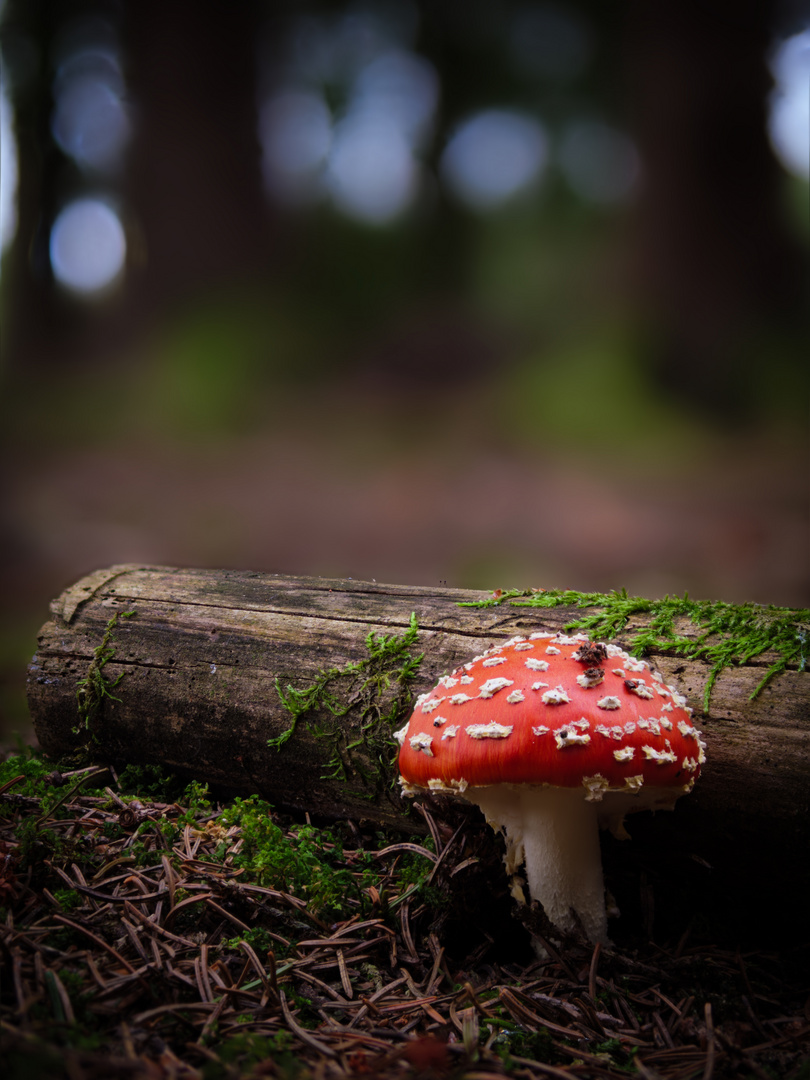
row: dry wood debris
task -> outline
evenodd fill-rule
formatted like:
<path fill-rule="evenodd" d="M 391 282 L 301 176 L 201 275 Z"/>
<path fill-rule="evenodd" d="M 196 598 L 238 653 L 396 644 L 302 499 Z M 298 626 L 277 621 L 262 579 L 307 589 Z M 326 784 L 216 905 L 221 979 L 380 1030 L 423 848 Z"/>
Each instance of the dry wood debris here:
<path fill-rule="evenodd" d="M 72 789 L 44 814 L 37 798 L 15 794 L 11 783 L 0 791 L 0 1027 L 7 1077 L 164 1078 L 274 1077 L 325 1080 L 332 1077 L 567 1078 L 670 1080 L 741 1078 L 803 1080 L 810 1074 L 810 978 L 789 974 L 785 956 L 690 944 L 688 936 L 670 948 L 647 944 L 628 951 L 569 941 L 562 949 L 545 940 L 546 958 L 537 959 L 522 928 L 526 954 L 519 958 L 478 926 L 468 949 L 459 946 L 459 923 L 474 907 L 465 880 L 483 869 L 466 821 L 439 824 L 427 813 L 431 842 L 380 842 L 380 836 L 353 824 L 341 857 L 362 898 L 351 915 L 333 922 L 303 897 L 259 884 L 234 864 L 244 840 L 239 826 L 225 827 L 208 811 L 175 804 L 120 799 L 111 783 L 103 796 Z M 41 865 L 29 860 L 37 823 L 62 845 L 59 860 L 43 849 Z M 425 861 L 420 883 L 403 885 L 398 869 L 407 858 Z M 369 855 L 379 871 L 369 885 Z"/>

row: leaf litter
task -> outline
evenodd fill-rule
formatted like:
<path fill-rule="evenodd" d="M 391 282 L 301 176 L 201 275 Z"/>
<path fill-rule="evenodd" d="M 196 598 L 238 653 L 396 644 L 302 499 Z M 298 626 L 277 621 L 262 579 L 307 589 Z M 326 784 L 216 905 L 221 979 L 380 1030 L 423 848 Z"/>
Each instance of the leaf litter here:
<path fill-rule="evenodd" d="M 484 1080 L 489 1077 L 673 1080 L 740 1078 L 804 1080 L 810 1075 L 810 999 L 806 969 L 788 979 L 782 956 L 680 941 L 667 947 L 644 942 L 627 951 L 570 938 L 556 945 L 544 935 L 541 912 L 524 910 L 522 926 L 507 898 L 497 917 L 471 887 L 498 892 L 499 857 L 486 828 L 451 805 L 439 815 L 423 807 L 425 834 L 403 841 L 353 821 L 322 828 L 286 819 L 255 798 L 213 807 L 204 787 L 192 783 L 173 803 L 155 796 L 127 797 L 111 769 L 104 789 L 86 786 L 101 777 L 99 768 L 63 776 L 22 768 L 0 785 L 0 1026 L 6 1077 L 213 1080 L 220 1078 L 442 1077 Z"/>

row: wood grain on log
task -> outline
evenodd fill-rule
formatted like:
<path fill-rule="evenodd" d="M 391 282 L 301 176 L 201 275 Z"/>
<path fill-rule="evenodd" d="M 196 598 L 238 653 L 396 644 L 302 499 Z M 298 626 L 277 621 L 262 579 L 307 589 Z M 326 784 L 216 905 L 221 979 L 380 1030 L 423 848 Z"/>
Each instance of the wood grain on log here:
<path fill-rule="evenodd" d="M 80 580 L 52 604 L 53 619 L 43 627 L 29 675 L 29 702 L 35 729 L 46 754 L 64 756 L 89 740 L 77 713 L 77 684 L 85 677 L 114 614 L 135 613 L 113 626 L 108 645 L 114 652 L 102 671 L 112 697 L 103 697 L 88 724 L 95 756 L 121 764 L 158 764 L 235 792 L 258 792 L 275 805 L 322 816 L 364 818 L 393 828 L 415 828 L 389 769 L 382 784 L 359 782 L 361 771 L 380 774 L 380 762 L 365 759 L 362 744 L 348 764 L 349 782 L 326 778 L 334 748 L 315 731 L 320 722 L 341 726 L 344 747 L 360 731 L 361 717 L 353 707 L 341 718 L 316 708 L 280 750 L 267 745 L 291 726 L 276 685 L 306 688 L 325 670 L 365 658 L 367 634 L 403 634 L 414 612 L 420 628 L 413 652 L 425 655 L 411 686 L 414 695 L 430 689 L 441 675 L 497 641 L 541 628 L 560 629 L 572 620 L 572 608 L 536 610 L 506 605 L 480 609 L 459 606 L 460 602 L 482 600 L 489 594 L 452 589 L 394 586 L 362 581 L 290 577 L 263 573 L 117 565 Z M 662 652 L 649 658 L 689 698 L 708 745 L 706 767 L 694 793 L 678 803 L 679 823 L 700 858 L 718 858 L 728 842 L 800 846 L 806 866 L 810 815 L 810 673 L 789 670 L 774 678 L 754 700 L 749 699 L 772 657 L 722 672 L 714 688 L 708 716 L 701 709 L 709 665 Z M 640 617 L 617 640 L 625 645 Z M 697 635 L 697 628 L 684 624 L 681 633 Z"/>

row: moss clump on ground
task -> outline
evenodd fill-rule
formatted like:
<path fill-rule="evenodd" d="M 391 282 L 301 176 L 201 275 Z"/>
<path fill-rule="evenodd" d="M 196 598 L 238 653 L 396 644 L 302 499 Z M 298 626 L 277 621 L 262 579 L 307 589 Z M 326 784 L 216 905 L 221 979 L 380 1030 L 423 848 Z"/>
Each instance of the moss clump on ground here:
<path fill-rule="evenodd" d="M 477 602 L 463 602 L 461 606 L 485 608 L 507 603 L 519 607 L 544 608 L 571 607 L 590 610 L 591 614 L 575 616 L 566 624 L 566 630 L 583 630 L 594 639 L 612 639 L 623 633 L 633 616 L 644 615 L 650 621 L 630 631 L 627 648 L 641 657 L 652 651 L 666 651 L 691 659 L 703 659 L 711 665 L 704 695 L 704 708 L 708 710 L 711 693 L 719 674 L 728 667 L 744 664 L 768 651 L 778 654 L 751 695 L 754 699 L 772 678 L 792 666 L 801 671 L 806 668 L 810 627 L 810 609 L 793 609 L 749 603 L 738 605 L 717 601 L 697 601 L 687 597 L 667 596 L 657 599 L 629 596 L 625 590 L 608 593 L 585 593 L 572 590 L 496 590 L 490 598 Z M 700 631 L 695 637 L 686 637 L 678 631 L 677 624 L 685 619 Z"/>
<path fill-rule="evenodd" d="M 349 916 L 352 910 L 365 912 L 369 906 L 368 889 L 378 878 L 361 854 L 356 853 L 347 862 L 343 839 L 333 830 L 315 828 L 309 825 L 292 825 L 286 833 L 274 822 L 272 807 L 256 795 L 245 799 L 237 798 L 211 823 L 226 830 L 236 829 L 241 839 L 239 850 L 231 856 L 231 863 L 259 885 L 273 888 L 303 898 L 312 912 L 323 917 Z M 217 854 L 226 855 L 228 842 L 224 838 Z"/>

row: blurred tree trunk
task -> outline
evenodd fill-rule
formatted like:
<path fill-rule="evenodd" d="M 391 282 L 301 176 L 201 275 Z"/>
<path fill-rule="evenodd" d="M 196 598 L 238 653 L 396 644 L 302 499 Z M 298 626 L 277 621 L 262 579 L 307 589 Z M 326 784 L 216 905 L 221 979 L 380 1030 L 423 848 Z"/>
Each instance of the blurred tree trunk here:
<path fill-rule="evenodd" d="M 268 203 L 262 192 L 255 81 L 259 8 L 252 0 L 229 4 L 226 0 L 140 0 L 126 8 L 125 45 L 130 66 L 129 82 L 137 110 L 137 127 L 127 175 L 128 193 L 142 237 L 146 270 L 138 284 L 138 294 L 150 305 L 258 274 L 270 259 Z"/>
<path fill-rule="evenodd" d="M 262 189 L 260 153 L 256 120 L 256 48 L 261 26 L 259 5 L 252 0 L 229 4 L 226 0 L 145 0 L 118 6 L 49 0 L 15 0 L 3 21 L 3 58 L 12 91 L 19 148 L 18 235 L 3 268 L 9 279 L 4 291 L 15 299 L 3 329 L 4 362 L 11 368 L 29 368 L 32 363 L 91 359 L 132 336 L 132 325 L 167 302 L 225 283 L 255 277 L 278 255 L 271 243 L 271 214 Z M 55 46 L 75 20 L 93 17 L 110 22 L 121 39 L 127 93 L 133 112 L 134 139 L 127 150 L 122 182 L 82 173 L 51 138 Z M 128 235 L 130 271 L 124 291 L 111 303 L 91 309 L 64 296 L 54 283 L 49 260 L 49 234 L 54 219 L 65 199 L 99 191 L 121 198 Z"/>
<path fill-rule="evenodd" d="M 23 353 L 26 367 L 51 349 L 53 341 L 73 329 L 72 313 L 55 292 L 49 257 L 49 228 L 58 209 L 58 182 L 64 163 L 50 133 L 52 101 L 50 56 L 60 24 L 60 5 L 54 0 L 11 0 L 3 14 L 2 57 L 4 86 L 13 104 L 15 135 L 18 155 L 17 228 L 14 242 L 3 258 L 3 282 L 4 304 L 0 326 L 0 351 L 6 376 L 16 365 L 12 361 Z"/>
<path fill-rule="evenodd" d="M 635 3 L 628 21 L 630 98 L 644 169 L 638 224 L 636 288 L 658 331 L 657 364 L 660 380 L 694 404 L 734 415 L 757 405 L 745 398 L 755 366 L 761 364 L 761 349 L 751 349 L 752 339 L 798 317 L 802 303 L 801 257 L 788 229 L 781 198 L 780 167 L 768 143 L 766 124 L 767 100 L 772 83 L 766 60 L 777 20 L 774 2 L 738 4 L 735 0 L 661 0 L 656 4 Z"/>

